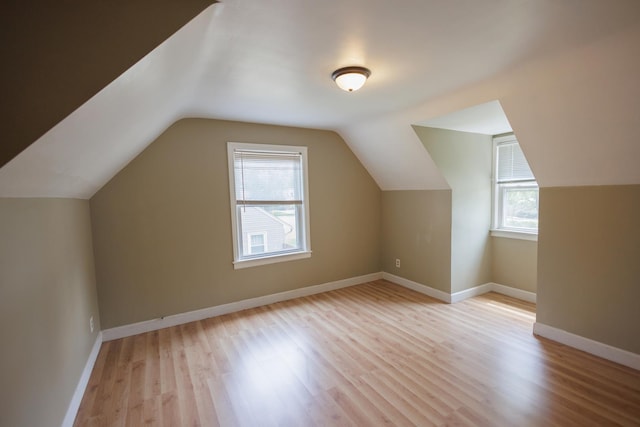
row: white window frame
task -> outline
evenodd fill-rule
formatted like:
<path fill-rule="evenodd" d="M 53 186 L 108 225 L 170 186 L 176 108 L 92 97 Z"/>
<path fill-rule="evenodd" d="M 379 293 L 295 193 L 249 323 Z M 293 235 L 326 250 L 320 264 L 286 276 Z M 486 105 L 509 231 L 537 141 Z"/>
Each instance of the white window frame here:
<path fill-rule="evenodd" d="M 526 240 L 537 241 L 538 235 L 538 229 L 534 230 L 530 229 L 510 227 L 505 227 L 502 223 L 504 189 L 511 187 L 527 189 L 534 188 L 539 191 L 539 187 L 535 179 L 509 183 L 499 183 L 497 177 L 497 149 L 499 145 L 510 142 L 518 142 L 514 134 L 512 134 L 493 138 L 492 186 L 492 228 L 490 231 L 491 236 L 511 238 Z M 539 205 L 538 207 L 538 216 L 539 214 Z"/>
<path fill-rule="evenodd" d="M 230 197 L 234 269 L 238 269 L 307 258 L 311 257 L 309 197 L 308 170 L 308 160 L 307 147 L 301 146 L 279 145 L 232 142 L 227 142 Z M 300 232 L 298 237 L 301 241 L 301 249 L 279 253 L 266 253 L 261 256 L 257 254 L 248 259 L 241 256 L 241 245 L 245 243 L 240 241 L 242 234 L 239 230 L 238 206 L 236 198 L 234 156 L 234 150 L 241 150 L 276 153 L 300 153 L 302 165 L 303 193 L 302 208 L 303 212 L 300 218 L 301 223 L 298 228 Z M 265 235 L 265 245 L 267 240 Z"/>

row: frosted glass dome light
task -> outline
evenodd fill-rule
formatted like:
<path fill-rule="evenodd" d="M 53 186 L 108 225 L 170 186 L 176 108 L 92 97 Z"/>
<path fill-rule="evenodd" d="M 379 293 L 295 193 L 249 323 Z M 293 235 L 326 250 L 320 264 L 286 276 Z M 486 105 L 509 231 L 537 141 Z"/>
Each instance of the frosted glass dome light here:
<path fill-rule="evenodd" d="M 341 89 L 350 92 L 356 91 L 362 87 L 371 73 L 369 69 L 357 66 L 351 66 L 338 69 L 332 73 L 332 78 Z"/>

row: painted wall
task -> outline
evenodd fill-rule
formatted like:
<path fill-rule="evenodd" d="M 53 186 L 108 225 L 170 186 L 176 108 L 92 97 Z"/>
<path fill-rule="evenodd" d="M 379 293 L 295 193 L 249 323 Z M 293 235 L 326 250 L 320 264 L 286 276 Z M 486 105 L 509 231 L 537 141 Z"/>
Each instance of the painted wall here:
<path fill-rule="evenodd" d="M 380 271 L 380 227 L 381 191 L 341 138 L 335 132 L 200 119 L 185 119 L 174 124 L 95 195 L 90 201 L 100 310 L 104 329 L 164 316 L 362 275 Z M 237 270 L 232 269 L 232 242 L 226 145 L 227 141 L 308 146 L 309 157 L 310 216 L 312 258 Z"/>
<path fill-rule="evenodd" d="M 134 2 L 107 3 L 94 0 L 70 0 L 53 7 L 45 2 L 6 2 L 4 12 L 0 17 L 3 44 L 2 54 L 5 65 L 0 71 L 3 97 L 0 105 L 3 142 L 0 146 L 0 166 L 6 163 L 128 69 L 203 10 L 212 4 L 214 0 L 185 0 L 177 2 L 169 0 L 138 0 Z"/>
<path fill-rule="evenodd" d="M 538 247 L 537 242 L 533 241 L 499 237 L 491 237 L 491 281 L 503 285 L 535 293 L 537 292 L 537 253 Z"/>
<path fill-rule="evenodd" d="M 640 20 L 636 19 L 634 26 L 570 53 L 532 64 L 504 77 L 509 91 L 499 98 L 540 187 L 557 187 L 640 184 L 640 169 L 637 165 L 640 155 L 638 110 L 640 112 L 640 86 L 637 79 L 640 74 Z M 636 2 L 636 16 L 640 16 L 640 3 Z"/>
<path fill-rule="evenodd" d="M 492 136 L 426 127 L 414 126 L 414 130 L 451 188 L 452 199 L 451 252 L 451 293 L 458 292 L 491 281 L 491 259 L 489 231 L 491 224 L 491 181 L 492 159 Z"/>
<path fill-rule="evenodd" d="M 0 426 L 57 426 L 61 424 L 100 328 L 95 281 L 89 207 L 89 201 L 70 199 L 12 199 L 0 198 L 0 313 L 0 340 L 2 346 L 0 360 Z M 89 329 L 89 316 L 94 316 L 95 328 L 92 334 Z"/>
<path fill-rule="evenodd" d="M 538 294 L 537 321 L 587 338 L 640 354 L 640 223 L 640 185 L 622 186 L 542 188 L 540 194 L 540 224 L 538 264 Z"/>
<path fill-rule="evenodd" d="M 382 191 L 382 240 L 381 247 L 383 271 L 420 283 L 450 294 L 451 272 L 451 190 L 429 190 L 427 191 Z M 402 267 L 396 268 L 395 259 L 400 259 Z"/>

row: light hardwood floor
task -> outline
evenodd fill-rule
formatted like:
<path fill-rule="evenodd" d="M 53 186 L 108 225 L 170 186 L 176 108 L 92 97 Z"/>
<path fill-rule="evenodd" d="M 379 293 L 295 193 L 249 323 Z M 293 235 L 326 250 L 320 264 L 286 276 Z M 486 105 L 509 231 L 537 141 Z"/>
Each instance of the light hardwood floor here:
<path fill-rule="evenodd" d="M 76 420 L 75 426 L 217 426 L 313 426 L 440 425 L 541 426 L 640 425 L 640 372 L 592 356 L 532 335 L 535 305 L 493 293 L 449 305 L 384 281 L 375 282 L 271 305 L 104 343 L 101 349 Z"/>

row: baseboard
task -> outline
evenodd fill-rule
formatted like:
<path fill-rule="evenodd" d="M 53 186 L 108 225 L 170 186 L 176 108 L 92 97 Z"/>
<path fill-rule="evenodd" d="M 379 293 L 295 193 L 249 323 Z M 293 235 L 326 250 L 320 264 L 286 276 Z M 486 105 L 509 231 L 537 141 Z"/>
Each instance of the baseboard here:
<path fill-rule="evenodd" d="M 442 301 L 448 303 L 456 303 L 466 299 L 490 292 L 494 292 L 498 293 L 522 300 L 535 303 L 536 301 L 536 294 L 534 293 L 506 286 L 491 282 L 473 287 L 468 289 L 450 294 L 410 280 L 383 271 L 382 278 L 389 281 Z"/>
<path fill-rule="evenodd" d="M 542 323 L 536 322 L 533 329 L 534 334 L 589 353 L 594 355 L 614 362 L 640 371 L 640 354 L 634 353 L 624 350 L 565 331 Z"/>
<path fill-rule="evenodd" d="M 536 303 L 537 299 L 537 295 L 535 293 L 499 284 L 491 282 L 485 284 L 476 286 L 472 288 L 457 292 L 451 295 L 451 302 L 454 303 L 489 292 L 495 292 L 521 300 L 529 302 Z"/>
<path fill-rule="evenodd" d="M 520 289 L 507 286 L 495 283 L 491 283 L 491 291 L 525 301 L 535 303 L 537 302 L 537 294 L 532 292 L 526 291 Z"/>
<path fill-rule="evenodd" d="M 468 289 L 451 294 L 451 303 L 456 303 L 464 300 L 470 298 L 490 292 L 493 290 L 493 283 L 488 283 L 480 285 Z"/>
<path fill-rule="evenodd" d="M 98 332 L 97 336 L 84 368 L 73 395 L 61 426 L 64 427 L 72 427 L 74 422 L 87 386 L 94 366 L 103 340 L 102 333 Z"/>
<path fill-rule="evenodd" d="M 284 292 L 248 299 L 178 314 L 136 323 L 103 330 L 102 335 L 104 341 L 108 341 L 187 323 L 234 312 L 297 298 L 316 294 L 377 280 L 384 276 L 379 272 L 352 278 L 306 287 Z"/>
<path fill-rule="evenodd" d="M 386 280 L 431 297 L 447 303 L 452 303 L 451 295 L 447 293 L 437 289 L 398 276 L 386 272 L 382 272 L 382 279 Z"/>

